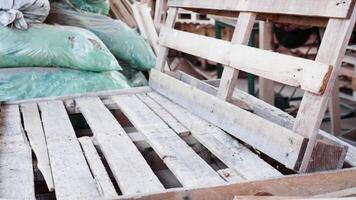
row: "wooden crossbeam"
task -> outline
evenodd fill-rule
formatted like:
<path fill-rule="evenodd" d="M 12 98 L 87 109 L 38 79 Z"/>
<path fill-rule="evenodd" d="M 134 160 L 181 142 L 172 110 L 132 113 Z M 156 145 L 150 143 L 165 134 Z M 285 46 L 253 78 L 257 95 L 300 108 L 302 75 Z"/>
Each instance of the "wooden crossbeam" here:
<path fill-rule="evenodd" d="M 297 87 L 301 86 L 302 89 L 317 94 L 323 94 L 330 76 L 332 67 L 329 65 L 314 61 L 262 50 L 242 45 L 232 44 L 230 42 L 216 39 L 176 30 L 164 27 L 161 31 L 160 38 L 160 44 L 164 46 L 196 56 L 205 58 L 212 61 L 216 62 L 266 78 L 289 85 Z"/>
<path fill-rule="evenodd" d="M 168 5 L 170 7 L 189 8 L 208 9 L 213 10 L 236 11 L 250 12 L 269 13 L 275 14 L 296 15 L 317 17 L 338 18 L 349 18 L 353 6 L 356 0 L 345 0 L 341 1 L 329 0 L 287 0 L 289 1 L 281 0 L 266 0 L 262 1 L 258 0 L 222 0 L 218 1 L 214 0 L 206 0 L 202 1 L 190 0 L 169 0 Z"/>

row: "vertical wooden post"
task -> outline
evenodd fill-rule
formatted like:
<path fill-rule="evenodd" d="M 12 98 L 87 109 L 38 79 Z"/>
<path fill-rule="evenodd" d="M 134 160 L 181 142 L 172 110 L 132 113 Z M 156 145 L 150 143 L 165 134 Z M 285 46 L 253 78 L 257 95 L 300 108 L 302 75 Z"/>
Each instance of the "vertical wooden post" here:
<path fill-rule="evenodd" d="M 336 78 L 334 87 L 332 91 L 331 96 L 329 103 L 329 111 L 331 126 L 331 133 L 336 136 L 340 135 L 342 131 L 341 126 L 341 116 L 340 107 L 339 88 L 339 80 L 337 79 Z"/>
<path fill-rule="evenodd" d="M 247 45 L 251 34 L 256 17 L 256 13 L 245 12 L 241 12 L 239 15 L 232 40 L 231 43 L 234 44 L 240 44 Z M 224 67 L 224 69 L 221 80 L 220 87 L 219 87 L 217 96 L 222 99 L 227 101 L 231 100 L 232 95 L 237 82 L 239 71 L 233 68 L 229 67 Z M 238 56 L 240 55 L 235 55 Z"/>
<path fill-rule="evenodd" d="M 261 22 L 263 21 L 259 22 L 259 48 L 261 49 L 274 51 L 273 42 L 273 27 L 272 23 L 268 22 Z M 275 94 L 274 93 L 274 81 L 260 77 L 259 80 L 259 98 L 264 101 L 272 105 L 274 105 Z"/>
<path fill-rule="evenodd" d="M 168 48 L 161 45 L 160 45 L 158 53 L 157 60 L 156 69 L 162 72 L 164 71 L 164 68 L 166 64 L 168 52 L 169 50 Z M 169 8 L 168 13 L 168 14 L 165 26 L 169 27 L 170 28 L 174 28 L 178 11 L 178 8 Z"/>

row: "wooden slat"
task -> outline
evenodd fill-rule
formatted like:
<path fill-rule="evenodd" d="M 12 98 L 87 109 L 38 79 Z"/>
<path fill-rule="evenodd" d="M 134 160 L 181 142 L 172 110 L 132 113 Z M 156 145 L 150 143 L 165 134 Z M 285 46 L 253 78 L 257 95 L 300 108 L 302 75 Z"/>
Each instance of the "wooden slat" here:
<path fill-rule="evenodd" d="M 167 61 L 167 57 L 169 50 L 169 49 L 161 45 L 160 44 L 157 58 L 156 69 L 160 71 L 164 71 L 164 67 L 166 66 Z M 164 26 L 168 28 L 173 28 L 175 24 L 177 16 L 178 10 L 177 8 L 171 8 L 168 10 L 168 14 L 166 22 Z"/>
<path fill-rule="evenodd" d="M 117 198 L 118 196 L 116 192 L 113 184 L 110 179 L 108 174 L 102 162 L 100 157 L 97 152 L 92 141 L 89 137 L 82 137 L 78 139 L 80 143 L 83 150 L 84 154 L 95 180 L 100 193 L 104 198 L 109 199 Z"/>
<path fill-rule="evenodd" d="M 236 24 L 231 44 L 236 44 L 247 45 L 251 34 L 256 17 L 256 13 L 240 13 Z M 237 82 L 239 71 L 233 68 L 228 67 L 224 67 L 224 68 L 217 96 L 222 99 L 225 100 L 229 101 L 230 100 Z"/>
<path fill-rule="evenodd" d="M 21 105 L 21 110 L 23 117 L 24 127 L 27 133 L 28 138 L 37 160 L 37 167 L 41 172 L 46 182 L 49 191 L 54 191 L 54 186 L 51 169 L 48 154 L 46 141 L 39 112 L 37 104 L 33 103 L 30 103 Z"/>
<path fill-rule="evenodd" d="M 24 137 L 24 132 L 22 127 L 20 114 L 18 106 L 5 106 L 1 107 L 0 118 L 0 198 L 9 199 L 35 199 L 34 179 L 32 161 L 32 153 L 30 148 Z"/>
<path fill-rule="evenodd" d="M 232 45 L 230 42 L 216 39 L 176 30 L 164 27 L 161 31 L 160 38 L 160 44 L 164 46 L 196 56 L 205 58 L 212 61 L 216 62 L 272 80 L 289 85 L 297 87 L 301 86 L 302 89 L 318 94 L 323 93 L 330 76 L 332 67 L 329 65 L 309 60 L 267 51 L 242 45 Z"/>
<path fill-rule="evenodd" d="M 250 111 L 259 116 L 271 122 L 275 123 L 288 129 L 292 129 L 294 124 L 295 118 L 283 111 L 241 90 L 236 88 L 232 99 L 232 103 L 238 106 Z M 345 160 L 352 166 L 356 166 L 356 147 L 353 146 L 326 132 L 322 130 L 319 130 L 318 136 L 334 142 L 347 147 L 348 149 Z M 178 75 L 180 80 L 210 94 L 215 96 L 217 93 L 217 88 L 212 85 L 211 81 L 207 82 L 203 82 L 198 80 L 191 76 L 181 72 L 180 71 Z M 219 85 L 219 79 L 218 81 L 216 85 Z"/>
<path fill-rule="evenodd" d="M 47 102 L 42 102 L 38 104 L 41 112 L 42 121 L 45 134 L 50 162 L 52 171 L 56 195 L 57 199 L 92 199 L 99 198 L 99 193 L 84 156 L 70 121 L 63 104 L 61 101 L 51 101 Z"/>
<path fill-rule="evenodd" d="M 196 200 L 212 199 L 216 200 L 237 199 L 239 195 L 249 195 L 257 197 L 262 195 L 269 196 L 276 196 L 299 197 L 298 199 L 305 197 L 310 198 L 310 196 L 317 195 L 329 192 L 342 190 L 347 188 L 356 187 L 356 168 L 344 170 L 309 174 L 287 176 L 280 178 L 265 180 L 247 182 L 222 186 L 193 189 L 178 189 L 174 191 L 168 191 L 164 193 L 148 195 L 140 198 L 137 197 L 133 198 L 123 198 L 123 200 L 135 199 L 142 200 L 158 199 L 173 200 L 193 199 Z"/>
<path fill-rule="evenodd" d="M 141 134 L 146 135 L 147 141 L 177 178 L 183 186 L 191 187 L 222 184 L 225 183 L 214 170 L 200 157 L 175 133 L 152 111 L 141 101 L 136 96 L 130 95 L 121 95 L 113 97 L 113 99 L 118 105 L 121 110 Z"/>
<path fill-rule="evenodd" d="M 353 188 L 349 188 L 337 191 L 327 193 L 314 196 L 314 197 L 321 198 L 331 198 L 340 197 L 338 198 L 343 197 L 353 197 L 351 196 L 355 197 L 356 195 L 356 187 L 351 187 Z"/>
<path fill-rule="evenodd" d="M 295 15 L 336 18 L 348 18 L 353 7 L 355 0 L 350 0 L 340 1 L 340 2 L 332 0 L 290 0 L 286 1 L 282 0 L 266 0 L 262 1 L 256 0 L 225 0 L 221 1 L 211 0 L 198 1 L 192 0 L 169 0 L 168 6 L 172 7 L 189 8 L 208 9 L 213 10 L 236 11 L 254 12 L 267 13 L 278 14 Z"/>
<path fill-rule="evenodd" d="M 287 129 L 263 119 L 247 111 L 241 109 L 229 103 L 223 101 L 211 95 L 197 89 L 156 70 L 152 70 L 151 73 L 150 86 L 155 90 L 192 112 L 198 116 L 219 127 L 243 141 L 251 145 L 290 168 L 294 168 L 299 156 L 300 151 L 302 151 L 305 140 L 302 136 L 298 135 Z"/>
<path fill-rule="evenodd" d="M 132 142 L 129 137 L 120 125 L 115 118 L 100 100 L 99 98 L 93 98 L 86 98 L 76 99 L 76 102 L 94 134 L 94 138 L 97 142 L 106 159 L 119 186 L 123 194 L 127 194 L 146 193 L 162 191 L 164 188 L 147 163 L 137 148 Z"/>
<path fill-rule="evenodd" d="M 308 167 L 308 163 L 314 144 L 316 138 L 316 134 L 320 126 L 332 91 L 341 66 L 342 60 L 345 54 L 347 44 L 351 36 L 356 19 L 356 8 L 353 12 L 352 17 L 348 20 L 333 19 L 329 21 L 328 25 L 325 31 L 323 39 L 317 56 L 316 61 L 326 63 L 331 63 L 334 67 L 333 72 L 331 75 L 329 83 L 325 89 L 325 92 L 321 97 L 308 92 L 305 93 L 299 109 L 296 121 L 294 125 L 293 130 L 298 133 L 304 135 L 310 139 L 303 161 L 300 171 L 306 171 Z"/>
<path fill-rule="evenodd" d="M 193 137 L 194 137 L 231 169 L 235 170 L 240 180 L 257 180 L 272 177 L 282 176 L 282 174 L 257 156 L 232 137 L 217 127 L 210 124 L 181 107 L 156 93 L 152 92 L 147 94 L 150 97 L 175 117 L 184 125 L 189 128 Z M 148 97 L 142 97 L 145 95 L 140 95 L 149 106 L 153 104 Z"/>
<path fill-rule="evenodd" d="M 179 135 L 188 135 L 190 131 L 177 120 L 172 114 L 168 112 L 158 104 L 151 99 L 149 98 L 147 98 L 146 94 L 137 94 L 138 98 L 142 101 L 157 115 L 173 130 Z"/>

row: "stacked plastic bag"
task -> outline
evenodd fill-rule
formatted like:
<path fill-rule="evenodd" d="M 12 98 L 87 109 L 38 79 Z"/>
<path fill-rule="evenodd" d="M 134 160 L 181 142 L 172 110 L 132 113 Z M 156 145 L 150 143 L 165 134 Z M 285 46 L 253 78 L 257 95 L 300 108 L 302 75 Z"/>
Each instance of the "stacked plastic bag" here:
<path fill-rule="evenodd" d="M 81 93 L 125 88 L 147 84 L 145 77 L 142 73 L 130 74 L 131 83 L 119 72 L 122 68 L 116 58 L 126 66 L 126 72 L 136 69 L 147 70 L 154 66 L 155 59 L 152 51 L 145 40 L 134 31 L 130 29 L 122 23 L 97 14 L 83 13 L 88 23 L 79 20 L 72 18 L 73 22 L 66 24 L 73 26 L 49 25 L 43 23 L 49 12 L 49 0 L 7 0 L 0 2 L 0 101 L 14 100 Z M 82 13 L 74 10 L 67 10 L 77 14 Z M 87 0 L 86 2 L 100 2 L 93 0 Z M 111 29 L 110 26 L 119 26 Z M 111 45 L 106 47 L 106 43 Z"/>

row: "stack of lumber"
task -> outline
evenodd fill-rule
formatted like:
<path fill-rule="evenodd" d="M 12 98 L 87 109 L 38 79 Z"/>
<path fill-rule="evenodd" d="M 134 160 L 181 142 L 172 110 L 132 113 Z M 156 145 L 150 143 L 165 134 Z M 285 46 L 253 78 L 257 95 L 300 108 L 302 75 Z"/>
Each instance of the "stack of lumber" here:
<path fill-rule="evenodd" d="M 129 26 L 132 28 L 136 28 L 137 26 L 137 24 L 134 18 L 133 17 L 133 13 L 130 2 L 127 0 L 110 0 L 110 7 L 113 17 L 116 17 L 114 18 L 119 19 L 124 22 Z"/>

